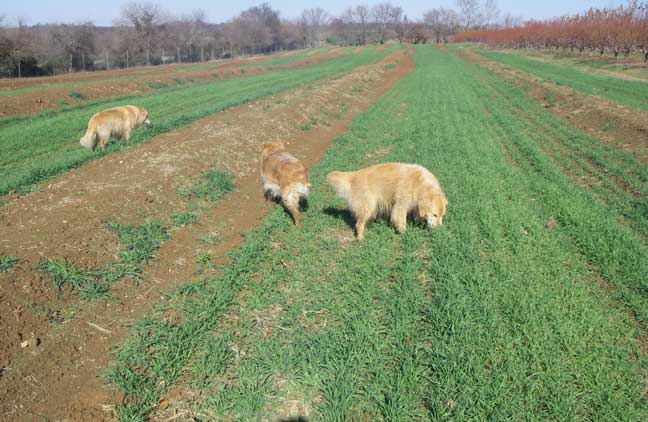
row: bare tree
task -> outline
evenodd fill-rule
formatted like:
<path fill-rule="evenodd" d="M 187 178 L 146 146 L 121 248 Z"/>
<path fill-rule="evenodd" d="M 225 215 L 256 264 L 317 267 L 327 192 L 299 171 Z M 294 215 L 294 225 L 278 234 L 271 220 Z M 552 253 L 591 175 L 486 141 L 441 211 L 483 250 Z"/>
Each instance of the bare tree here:
<path fill-rule="evenodd" d="M 310 8 L 303 11 L 299 19 L 300 24 L 301 24 L 305 39 L 305 46 L 310 47 L 321 47 L 321 42 L 322 29 L 329 19 L 328 13 L 324 10 L 320 8 Z"/>
<path fill-rule="evenodd" d="M 400 43 L 401 43 L 405 40 L 407 33 L 409 25 L 409 23 L 408 19 L 406 15 L 404 15 L 403 19 L 398 22 L 395 27 L 396 36 L 399 42 Z"/>
<path fill-rule="evenodd" d="M 443 42 L 447 42 L 449 36 L 450 36 L 457 32 L 460 26 L 458 13 L 451 9 L 439 8 L 428 11 L 424 13 L 424 23 L 431 31 L 434 38 L 437 43 Z"/>
<path fill-rule="evenodd" d="M 353 32 L 357 43 L 361 45 L 366 45 L 368 36 L 370 11 L 367 5 L 359 5 L 348 9 L 343 13 L 342 19 L 349 27 Z"/>
<path fill-rule="evenodd" d="M 134 27 L 137 34 L 142 43 L 142 49 L 145 53 L 146 57 L 146 64 L 150 66 L 150 52 L 153 45 L 153 42 L 161 24 L 163 23 L 163 13 L 161 8 L 158 4 L 148 3 L 128 3 L 123 6 L 121 14 L 123 19 Z"/>
<path fill-rule="evenodd" d="M 388 29 L 395 26 L 400 20 L 403 13 L 402 8 L 394 6 L 389 3 L 379 3 L 374 6 L 371 12 L 378 31 L 378 41 L 382 44 L 384 43 Z"/>
<path fill-rule="evenodd" d="M 51 27 L 51 35 L 52 39 L 58 47 L 63 55 L 67 59 L 68 69 L 69 73 L 79 69 L 85 71 L 89 62 L 89 57 L 95 53 L 96 32 L 93 24 L 89 22 L 81 25 L 73 25 L 63 24 Z"/>
<path fill-rule="evenodd" d="M 496 24 L 500 14 L 499 8 L 497 4 L 497 0 L 485 0 L 482 9 L 482 21 L 483 25 L 488 26 L 493 26 Z"/>
<path fill-rule="evenodd" d="M 281 23 L 278 11 L 271 8 L 268 3 L 264 3 L 259 6 L 252 7 L 246 10 L 241 13 L 239 19 L 245 21 L 245 26 L 253 32 L 253 37 L 255 51 L 270 51 L 279 46 L 280 44 Z M 265 41 L 261 42 L 258 36 L 261 33 L 269 35 L 270 39 L 269 42 Z"/>
<path fill-rule="evenodd" d="M 509 13 L 506 13 L 501 20 L 501 26 L 504 28 L 512 28 L 523 25 L 524 19 L 524 18 L 517 16 L 515 16 Z"/>
<path fill-rule="evenodd" d="M 481 8 L 479 0 L 455 0 L 458 7 L 460 11 L 463 28 L 466 30 L 476 26 L 480 25 L 482 19 L 481 12 Z"/>

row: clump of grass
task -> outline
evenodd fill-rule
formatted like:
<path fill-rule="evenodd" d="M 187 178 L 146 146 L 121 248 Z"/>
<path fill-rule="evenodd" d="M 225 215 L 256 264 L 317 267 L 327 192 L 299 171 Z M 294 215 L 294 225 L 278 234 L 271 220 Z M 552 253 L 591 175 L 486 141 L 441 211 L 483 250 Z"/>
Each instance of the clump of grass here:
<path fill-rule="evenodd" d="M 179 190 L 182 194 L 191 198 L 205 199 L 212 202 L 218 201 L 220 199 L 227 193 L 234 189 L 234 178 L 230 173 L 216 169 L 202 173 L 198 182 L 188 188 Z"/>
<path fill-rule="evenodd" d="M 0 273 L 5 272 L 7 272 L 14 268 L 15 266 L 19 261 L 20 260 L 16 257 L 12 256 L 0 256 Z"/>
<path fill-rule="evenodd" d="M 198 273 L 201 273 L 209 269 L 213 269 L 214 267 L 213 259 L 210 253 L 206 251 L 201 251 L 196 257 L 196 263 L 198 266 Z"/>
<path fill-rule="evenodd" d="M 169 86 L 165 83 L 160 81 L 151 81 L 153 82 L 149 82 L 148 85 L 151 89 L 161 89 L 166 88 Z"/>
<path fill-rule="evenodd" d="M 180 85 L 182 85 L 186 83 L 188 81 L 177 78 L 172 78 L 172 80 L 173 80 L 175 84 Z"/>
<path fill-rule="evenodd" d="M 312 125 L 309 123 L 307 123 L 302 125 L 298 128 L 303 131 L 308 131 L 312 130 Z"/>
<path fill-rule="evenodd" d="M 11 192 L 21 195 L 27 195 L 27 194 L 40 191 L 40 190 L 38 186 L 34 184 L 29 184 L 31 185 L 24 185 L 20 186 L 13 191 Z"/>
<path fill-rule="evenodd" d="M 606 132 L 616 129 L 617 127 L 614 123 L 610 122 L 607 122 L 601 129 L 601 131 Z"/>
<path fill-rule="evenodd" d="M 214 336 L 207 340 L 202 353 L 198 357 L 193 364 L 192 371 L 197 382 L 199 388 L 204 388 L 212 380 L 222 374 L 223 370 L 232 359 L 234 355 L 229 344 L 231 340 L 231 336 L 228 332 L 218 336 Z"/>
<path fill-rule="evenodd" d="M 384 70 L 391 70 L 395 68 L 396 66 L 395 64 L 391 63 L 384 65 Z"/>
<path fill-rule="evenodd" d="M 240 68 L 240 73 L 243 74 L 247 73 L 247 70 L 243 68 L 241 70 Z"/>
<path fill-rule="evenodd" d="M 361 93 L 363 92 L 363 88 L 358 86 L 353 88 L 352 89 L 352 93 L 357 94 Z"/>
<path fill-rule="evenodd" d="M 209 245 L 214 246 L 222 243 L 224 239 L 220 236 L 212 234 L 208 234 L 210 235 L 205 235 L 201 236 L 198 240 L 202 243 L 206 245 Z"/>
<path fill-rule="evenodd" d="M 193 211 L 189 210 L 179 211 L 171 214 L 170 219 L 175 227 L 179 227 L 187 225 L 196 223 L 198 219 L 197 213 Z"/>
<path fill-rule="evenodd" d="M 212 78 L 218 78 L 219 76 L 220 75 L 216 72 L 215 72 L 211 74 Z"/>
<path fill-rule="evenodd" d="M 86 98 L 87 97 L 83 94 L 77 91 L 71 91 L 69 94 L 70 97 L 74 99 L 81 100 Z"/>
<path fill-rule="evenodd" d="M 149 221 L 140 226 L 126 226 L 116 222 L 109 222 L 105 223 L 105 227 L 113 232 L 117 235 L 122 246 L 119 256 L 120 263 L 131 265 L 137 265 L 143 262 L 148 263 L 153 256 L 154 252 L 158 249 L 163 242 L 169 239 L 166 227 L 162 226 L 159 222 Z"/>
<path fill-rule="evenodd" d="M 80 268 L 67 261 L 59 261 L 49 259 L 42 266 L 42 271 L 49 273 L 59 293 L 66 287 L 79 292 L 81 298 L 90 300 L 108 297 L 109 284 L 102 279 L 102 270 Z"/>
<path fill-rule="evenodd" d="M 59 293 L 66 287 L 78 292 L 82 299 L 93 300 L 108 297 L 110 288 L 113 283 L 125 277 L 137 280 L 141 274 L 140 264 L 149 261 L 163 242 L 169 238 L 166 227 L 157 222 L 147 222 L 141 226 L 128 226 L 115 222 L 105 222 L 104 227 L 116 234 L 121 244 L 118 261 L 107 264 L 104 268 L 91 269 L 81 268 L 67 261 L 48 260 L 42 266 L 42 271 L 49 273 Z"/>

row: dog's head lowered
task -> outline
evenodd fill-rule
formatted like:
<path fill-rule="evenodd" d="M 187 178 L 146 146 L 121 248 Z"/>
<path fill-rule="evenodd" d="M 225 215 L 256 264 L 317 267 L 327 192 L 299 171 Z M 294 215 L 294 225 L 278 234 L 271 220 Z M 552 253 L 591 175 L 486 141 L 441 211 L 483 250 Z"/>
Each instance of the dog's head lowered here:
<path fill-rule="evenodd" d="M 284 143 L 280 142 L 274 142 L 270 143 L 264 143 L 262 147 L 262 159 L 264 159 L 276 152 L 284 151 L 285 147 Z"/>
<path fill-rule="evenodd" d="M 147 126 L 151 124 L 149 117 L 149 114 L 147 110 L 143 108 L 139 108 L 139 124 L 143 124 L 147 125 Z"/>
<path fill-rule="evenodd" d="M 426 220 L 430 228 L 442 225 L 448 202 L 445 196 L 442 192 L 431 190 L 426 190 L 421 197 L 418 204 L 418 213 L 420 218 Z"/>

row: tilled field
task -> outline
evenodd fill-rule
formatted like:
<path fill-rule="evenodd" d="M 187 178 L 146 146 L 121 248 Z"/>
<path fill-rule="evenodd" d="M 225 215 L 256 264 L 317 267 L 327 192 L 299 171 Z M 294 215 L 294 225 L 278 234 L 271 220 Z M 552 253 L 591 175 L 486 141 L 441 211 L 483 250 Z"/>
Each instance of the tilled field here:
<path fill-rule="evenodd" d="M 353 50 L 351 57 L 332 58 L 307 70 L 284 70 L 285 77 L 260 75 L 254 84 L 232 87 L 233 93 L 255 89 L 256 94 L 156 133 L 142 131 L 137 146 L 109 151 L 36 185 L 35 191 L 12 193 L 0 209 L 2 260 L 0 330 L 2 418 L 7 420 L 236 421 L 586 420 L 647 420 L 648 351 L 648 232 L 645 148 L 629 136 L 642 134 L 641 107 L 614 104 L 614 97 L 595 95 L 549 81 L 468 51 L 424 46 Z M 400 236 L 384 218 L 371 223 L 364 242 L 354 240 L 352 215 L 324 182 L 326 173 L 394 161 L 422 164 L 438 177 L 450 202 L 443 226 L 432 230 L 412 221 Z M 310 168 L 312 189 L 299 231 L 281 206 L 263 202 L 257 169 L 260 144 L 281 139 Z M 205 92 L 202 98 L 192 91 L 180 97 L 199 105 L 221 100 Z M 172 119 L 181 103 L 155 104 L 161 117 Z M 59 130 L 73 132 L 88 117 L 78 114 Z M 73 154 L 62 140 L 55 153 Z"/>

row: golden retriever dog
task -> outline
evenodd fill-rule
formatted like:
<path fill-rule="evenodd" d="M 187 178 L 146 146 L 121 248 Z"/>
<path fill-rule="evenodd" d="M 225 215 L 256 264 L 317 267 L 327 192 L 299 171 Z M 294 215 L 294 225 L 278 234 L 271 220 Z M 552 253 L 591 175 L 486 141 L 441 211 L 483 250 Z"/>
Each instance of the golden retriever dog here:
<path fill-rule="evenodd" d="M 266 200 L 271 199 L 280 199 L 282 203 L 290 213 L 294 221 L 295 227 L 300 227 L 300 221 L 299 204 L 301 199 L 308 196 L 310 185 L 308 182 L 308 173 L 304 165 L 294 156 L 287 152 L 283 143 L 279 142 L 275 143 L 267 143 L 263 144 L 261 156 L 261 176 Z"/>
<path fill-rule="evenodd" d="M 365 228 L 368 221 L 383 213 L 390 213 L 391 221 L 398 232 L 402 234 L 406 229 L 406 222 L 408 214 L 413 213 L 420 218 L 426 220 L 429 227 L 435 227 L 442 224 L 448 202 L 436 177 L 425 168 L 419 165 L 398 163 L 386 163 L 376 165 L 353 172 L 343 172 L 335 171 L 327 174 L 327 182 L 336 191 L 337 195 L 347 201 L 351 210 L 356 218 L 356 233 L 359 240 L 364 239 Z"/>
<path fill-rule="evenodd" d="M 105 148 L 111 136 L 117 139 L 125 138 L 126 142 L 130 140 L 130 135 L 132 130 L 144 124 L 149 126 L 150 122 L 147 110 L 136 106 L 127 105 L 104 110 L 93 115 L 89 121 L 86 133 L 80 140 L 81 146 L 94 150 L 98 142 L 102 148 Z"/>

